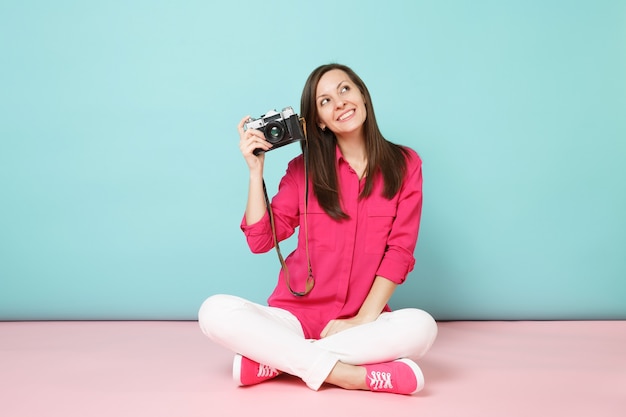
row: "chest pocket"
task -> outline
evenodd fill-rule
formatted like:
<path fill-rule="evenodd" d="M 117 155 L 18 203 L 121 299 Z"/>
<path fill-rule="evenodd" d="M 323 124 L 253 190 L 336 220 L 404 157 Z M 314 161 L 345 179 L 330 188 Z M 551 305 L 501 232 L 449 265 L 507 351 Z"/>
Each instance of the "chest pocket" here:
<path fill-rule="evenodd" d="M 385 252 L 387 245 L 387 240 L 394 220 L 396 215 L 397 206 L 393 203 L 387 203 L 389 204 L 370 205 L 367 210 L 366 240 L 365 245 L 365 249 L 366 253 L 375 254 L 381 254 Z"/>

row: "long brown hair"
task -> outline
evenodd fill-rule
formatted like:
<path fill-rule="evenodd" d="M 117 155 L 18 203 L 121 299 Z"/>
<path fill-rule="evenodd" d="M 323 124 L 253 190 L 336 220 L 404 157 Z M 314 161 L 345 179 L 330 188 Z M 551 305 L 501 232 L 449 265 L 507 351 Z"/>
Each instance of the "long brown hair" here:
<path fill-rule="evenodd" d="M 320 205 L 328 215 L 337 220 L 350 218 L 342 209 L 341 206 L 335 160 L 337 140 L 335 134 L 328 129 L 322 130 L 318 125 L 318 114 L 316 102 L 316 90 L 320 79 L 326 72 L 336 69 L 344 71 L 363 95 L 367 114 L 364 126 L 365 146 L 367 161 L 365 186 L 359 197 L 364 198 L 371 194 L 375 175 L 382 174 L 384 185 L 383 196 L 389 200 L 399 191 L 406 172 L 406 149 L 385 139 L 379 129 L 376 120 L 370 94 L 365 84 L 357 74 L 350 68 L 340 64 L 332 63 L 317 67 L 309 76 L 305 84 L 301 98 L 301 114 L 307 122 L 307 139 L 308 145 L 301 144 L 307 146 L 310 172 L 314 192 Z"/>

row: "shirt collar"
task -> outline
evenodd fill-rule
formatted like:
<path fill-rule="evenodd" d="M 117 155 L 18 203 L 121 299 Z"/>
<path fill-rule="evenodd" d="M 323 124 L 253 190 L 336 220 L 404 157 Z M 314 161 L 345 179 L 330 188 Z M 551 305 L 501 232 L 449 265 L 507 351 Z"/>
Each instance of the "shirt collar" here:
<path fill-rule="evenodd" d="M 337 143 L 336 148 L 336 155 L 335 157 L 337 165 L 341 160 L 345 161 L 345 159 L 344 159 L 340 149 Z"/>

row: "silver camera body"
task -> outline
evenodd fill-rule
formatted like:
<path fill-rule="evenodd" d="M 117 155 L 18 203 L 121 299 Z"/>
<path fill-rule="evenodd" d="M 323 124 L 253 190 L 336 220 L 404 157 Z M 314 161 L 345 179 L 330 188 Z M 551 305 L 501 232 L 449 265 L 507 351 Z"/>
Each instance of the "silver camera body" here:
<path fill-rule="evenodd" d="M 244 125 L 244 130 L 253 129 L 262 131 L 267 141 L 274 146 L 267 151 L 273 150 L 297 141 L 305 140 L 303 128 L 300 118 L 294 111 L 292 107 L 285 107 L 280 113 L 275 110 L 271 110 L 257 119 L 250 118 Z M 264 151 L 258 147 L 253 153 L 256 155 Z"/>

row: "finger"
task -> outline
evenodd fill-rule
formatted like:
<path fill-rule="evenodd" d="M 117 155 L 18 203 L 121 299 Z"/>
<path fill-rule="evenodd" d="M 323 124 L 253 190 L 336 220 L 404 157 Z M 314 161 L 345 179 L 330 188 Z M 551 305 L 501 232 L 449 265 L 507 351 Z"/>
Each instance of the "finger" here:
<path fill-rule="evenodd" d="M 255 138 L 259 138 L 260 139 L 265 140 L 265 138 L 262 132 L 256 129 L 249 129 L 244 131 L 242 126 L 241 124 L 237 126 L 240 133 L 240 140 L 241 142 L 254 140 Z"/>
<path fill-rule="evenodd" d="M 255 129 L 250 129 L 245 133 L 250 137 L 254 136 L 264 142 L 267 142 L 264 134 L 261 130 Z"/>
<path fill-rule="evenodd" d="M 254 144 L 259 145 L 266 145 L 264 146 L 270 145 L 270 143 L 266 141 L 263 135 L 259 135 L 258 133 L 250 133 L 246 132 L 243 139 L 243 143 L 246 145 Z"/>
<path fill-rule="evenodd" d="M 263 140 L 253 133 L 245 132 L 240 138 L 239 146 L 242 151 L 245 151 L 251 148 L 257 147 L 261 146 Z"/>
<path fill-rule="evenodd" d="M 266 151 L 270 149 L 272 145 L 264 140 L 257 137 L 253 136 L 249 138 L 240 142 L 240 149 L 244 155 L 253 154 L 256 149 L 260 149 Z M 254 156 L 259 156 L 258 154 Z"/>
<path fill-rule="evenodd" d="M 266 140 L 262 132 L 258 131 L 255 132 L 257 133 L 251 133 L 248 139 L 248 144 L 252 144 L 256 147 L 260 147 L 266 150 L 274 146 L 272 144 Z"/>
<path fill-rule="evenodd" d="M 251 152 L 253 152 L 258 149 L 260 149 L 265 152 L 266 152 L 271 149 L 272 146 L 270 144 L 269 146 L 263 143 L 259 144 L 254 144 L 251 148 Z"/>
<path fill-rule="evenodd" d="M 248 115 L 241 119 L 241 120 L 238 125 L 238 130 L 240 134 L 240 135 L 244 133 L 244 126 L 246 122 L 250 119 L 250 116 Z"/>

